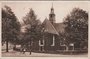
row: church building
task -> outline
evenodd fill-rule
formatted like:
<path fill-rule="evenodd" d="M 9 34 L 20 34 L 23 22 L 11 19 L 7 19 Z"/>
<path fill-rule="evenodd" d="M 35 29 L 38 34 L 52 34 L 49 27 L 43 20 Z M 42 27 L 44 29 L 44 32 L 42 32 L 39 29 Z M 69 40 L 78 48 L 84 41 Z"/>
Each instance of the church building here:
<path fill-rule="evenodd" d="M 61 39 L 60 34 L 63 34 L 64 32 L 65 25 L 62 23 L 56 23 L 56 21 L 55 16 L 57 15 L 55 15 L 53 6 L 52 6 L 50 11 L 49 18 L 48 20 L 46 17 L 42 24 L 43 28 L 42 30 L 43 32 L 42 38 L 43 37 L 41 40 L 39 40 L 38 44 L 39 42 L 39 49 L 38 47 L 39 51 L 54 51 L 62 49 L 60 47 L 60 46 L 64 46 L 65 45 L 61 43 Z M 63 41 L 63 38 L 62 39 Z"/>

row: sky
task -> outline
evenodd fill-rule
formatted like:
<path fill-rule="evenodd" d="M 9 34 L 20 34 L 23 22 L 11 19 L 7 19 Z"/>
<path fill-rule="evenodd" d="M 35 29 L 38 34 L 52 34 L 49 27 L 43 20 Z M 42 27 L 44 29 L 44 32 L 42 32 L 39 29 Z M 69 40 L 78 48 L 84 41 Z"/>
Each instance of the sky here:
<path fill-rule="evenodd" d="M 80 1 L 76 2 L 78 1 L 67 1 L 69 2 L 63 1 L 58 1 L 60 2 L 54 1 L 40 1 L 42 2 L 38 1 L 33 1 L 29 2 L 31 1 L 25 2 L 26 1 L 20 2 L 21 1 L 15 2 L 16 1 L 12 2 L 14 1 L 10 2 L 3 2 L 2 4 L 2 8 L 5 4 L 6 5 L 10 7 L 11 7 L 12 10 L 15 14 L 19 20 L 21 22 L 22 22 L 22 18 L 25 17 L 25 16 L 29 11 L 31 7 L 35 12 L 35 13 L 37 16 L 37 18 L 41 20 L 42 23 L 44 21 L 46 17 L 49 18 L 50 8 L 51 10 L 52 4 L 53 3 L 54 12 L 56 16 L 56 21 L 57 23 L 62 22 L 63 22 L 63 20 L 72 10 L 72 9 L 76 7 L 77 8 L 84 9 L 82 10 L 88 11 L 88 3 L 86 2 Z"/>

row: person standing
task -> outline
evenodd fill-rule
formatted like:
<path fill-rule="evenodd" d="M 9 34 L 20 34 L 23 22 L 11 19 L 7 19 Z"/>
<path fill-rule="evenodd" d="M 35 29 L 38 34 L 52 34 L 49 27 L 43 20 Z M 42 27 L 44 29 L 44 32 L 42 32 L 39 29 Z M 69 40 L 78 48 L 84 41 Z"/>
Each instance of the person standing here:
<path fill-rule="evenodd" d="M 24 44 L 22 50 L 23 50 L 23 54 L 25 54 L 26 48 Z"/>
<path fill-rule="evenodd" d="M 33 43 L 29 42 L 29 46 L 28 44 L 30 54 L 31 56 L 32 48 L 32 44 Z"/>
<path fill-rule="evenodd" d="M 31 56 L 32 49 L 30 45 L 30 54 Z"/>

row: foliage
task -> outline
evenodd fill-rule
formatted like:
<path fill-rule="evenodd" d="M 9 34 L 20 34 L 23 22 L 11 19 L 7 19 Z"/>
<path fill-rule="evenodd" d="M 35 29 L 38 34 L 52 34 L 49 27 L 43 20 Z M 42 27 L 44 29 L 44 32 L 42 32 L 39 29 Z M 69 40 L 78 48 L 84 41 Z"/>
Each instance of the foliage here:
<path fill-rule="evenodd" d="M 20 28 L 20 24 L 17 19 L 14 13 L 13 13 L 11 8 L 7 6 L 4 6 L 2 9 L 2 41 L 5 42 L 7 40 L 12 43 L 16 43 L 15 42 L 17 39 L 18 34 L 19 36 Z"/>
<path fill-rule="evenodd" d="M 67 45 L 71 44 L 69 43 L 73 43 L 78 47 L 83 47 L 88 46 L 88 13 L 87 12 L 83 10 L 78 8 L 74 8 L 70 14 L 71 15 L 69 15 L 65 18 L 64 23 L 66 25 L 65 32 L 66 30 L 65 34 L 66 40 L 65 40 Z"/>
<path fill-rule="evenodd" d="M 29 13 L 27 13 L 27 15 L 23 18 L 24 24 L 24 26 L 26 26 L 25 30 L 26 29 L 25 35 L 27 36 L 25 36 L 26 40 L 24 41 L 31 42 L 29 41 L 34 41 L 38 40 L 41 36 L 40 34 L 41 34 L 40 30 L 41 31 L 40 27 L 41 29 L 41 23 L 39 19 L 37 19 L 37 17 L 34 11 L 32 10 L 34 9 L 30 9 Z"/>

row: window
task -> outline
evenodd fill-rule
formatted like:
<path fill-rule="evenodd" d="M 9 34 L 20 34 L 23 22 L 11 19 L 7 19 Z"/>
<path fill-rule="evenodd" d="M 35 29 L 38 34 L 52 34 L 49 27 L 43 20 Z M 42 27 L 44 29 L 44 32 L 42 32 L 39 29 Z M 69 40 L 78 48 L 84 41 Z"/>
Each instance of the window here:
<path fill-rule="evenodd" d="M 39 40 L 39 46 L 44 46 L 44 40 Z"/>
<path fill-rule="evenodd" d="M 53 41 L 51 46 L 55 46 L 55 36 L 53 34 Z"/>
<path fill-rule="evenodd" d="M 62 41 L 60 41 L 60 46 L 65 46 L 64 42 Z"/>

